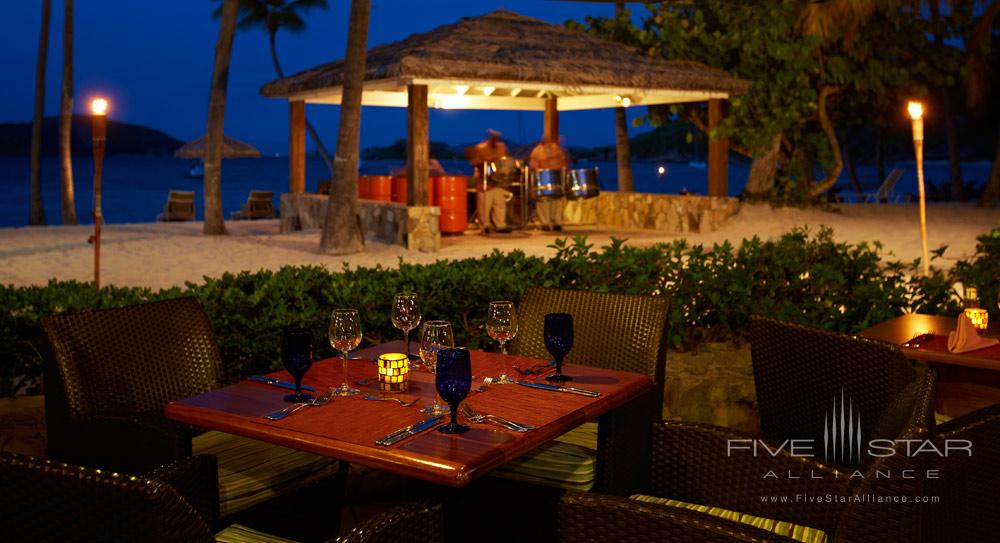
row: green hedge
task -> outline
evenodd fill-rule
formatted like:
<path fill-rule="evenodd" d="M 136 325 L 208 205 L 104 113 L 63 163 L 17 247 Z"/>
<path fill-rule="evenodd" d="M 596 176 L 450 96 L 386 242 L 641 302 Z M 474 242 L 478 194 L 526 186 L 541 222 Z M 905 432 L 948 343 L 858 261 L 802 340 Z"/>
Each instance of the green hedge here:
<path fill-rule="evenodd" d="M 3 316 L 0 331 L 0 394 L 9 395 L 41 373 L 37 345 L 42 314 L 111 307 L 181 296 L 196 296 L 213 324 L 230 379 L 278 367 L 280 329 L 293 324 L 312 328 L 319 357 L 334 354 L 325 338 L 328 316 L 333 307 L 358 307 L 362 316 L 366 344 L 401 337 L 389 321 L 390 302 L 394 293 L 406 290 L 420 293 L 425 317 L 452 321 L 459 343 L 475 347 L 491 347 L 484 333 L 485 310 L 491 299 L 519 300 L 522 292 L 531 285 L 666 296 L 671 300 L 669 323 L 670 342 L 674 348 L 692 348 L 703 340 L 727 338 L 740 331 L 751 313 L 847 332 L 857 331 L 908 311 L 952 315 L 959 307 L 951 285 L 957 279 L 979 285 L 984 300 L 996 298 L 996 279 L 1000 274 L 1000 229 L 980 237 L 979 252 L 974 259 L 959 263 L 950 276 L 936 270 L 930 278 L 915 277 L 916 264 L 885 260 L 879 243 L 839 244 L 827 228 L 815 233 L 799 228 L 774 241 L 744 240 L 738 248 L 727 243 L 707 248 L 681 240 L 640 248 L 626 245 L 621 239 L 597 250 L 582 237 L 555 240 L 556 256 L 547 260 L 517 252 L 425 265 L 399 264 L 398 268 L 345 268 L 336 274 L 321 267 L 285 267 L 277 271 L 241 272 L 155 292 L 148 289 L 106 287 L 97 291 L 88 283 L 52 281 L 44 287 L 0 287 L 0 308 Z"/>

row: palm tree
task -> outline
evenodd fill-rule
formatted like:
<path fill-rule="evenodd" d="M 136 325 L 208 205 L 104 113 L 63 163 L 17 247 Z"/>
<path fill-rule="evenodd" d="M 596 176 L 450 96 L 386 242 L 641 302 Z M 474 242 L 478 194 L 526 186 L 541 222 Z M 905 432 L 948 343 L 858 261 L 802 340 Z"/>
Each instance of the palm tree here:
<path fill-rule="evenodd" d="M 73 77 L 73 0 L 64 0 L 63 53 L 63 67 L 59 133 L 60 139 L 61 179 L 61 215 L 63 224 L 78 224 L 75 202 L 72 168 L 71 143 L 71 138 L 73 103 L 73 90 L 74 86 Z"/>
<path fill-rule="evenodd" d="M 370 0 L 352 0 L 348 32 L 345 68 L 335 166 L 324 225 L 320 242 L 320 252 L 328 254 L 343 254 L 359 252 L 363 245 L 363 238 L 358 219 L 357 186 L 362 90 L 365 71 L 367 40 L 370 11 Z"/>
<path fill-rule="evenodd" d="M 222 235 L 226 234 L 221 198 L 221 165 L 224 119 L 229 67 L 239 5 L 239 0 L 223 0 L 219 33 L 216 47 L 205 141 L 204 176 L 204 221 L 203 230 L 204 234 Z"/>
<path fill-rule="evenodd" d="M 240 0 L 241 17 L 236 27 L 241 30 L 257 27 L 261 27 L 265 29 L 268 35 L 271 56 L 275 71 L 279 78 L 283 78 L 284 74 L 277 55 L 276 46 L 276 36 L 278 31 L 283 28 L 293 33 L 301 33 L 305 28 L 305 22 L 302 17 L 304 13 L 312 9 L 328 9 L 327 0 Z M 318 151 L 332 173 L 334 168 L 332 159 L 314 127 L 306 120 L 306 128 Z M 221 12 L 221 5 L 214 13 L 217 18 Z"/>
<path fill-rule="evenodd" d="M 615 111 L 616 141 L 616 156 L 618 179 L 618 192 L 622 193 L 634 191 L 634 187 L 633 176 L 630 161 L 630 145 L 628 133 L 628 125 L 625 107 L 617 107 Z M 615 17 L 618 19 L 625 15 L 624 2 L 616 2 L 615 7 Z"/>
<path fill-rule="evenodd" d="M 41 26 L 36 67 L 34 110 L 31 146 L 30 171 L 30 201 L 29 224 L 34 225 L 45 225 L 45 220 L 41 189 L 41 143 L 45 88 L 45 71 L 47 56 L 51 6 L 51 0 L 42 0 L 42 9 Z"/>

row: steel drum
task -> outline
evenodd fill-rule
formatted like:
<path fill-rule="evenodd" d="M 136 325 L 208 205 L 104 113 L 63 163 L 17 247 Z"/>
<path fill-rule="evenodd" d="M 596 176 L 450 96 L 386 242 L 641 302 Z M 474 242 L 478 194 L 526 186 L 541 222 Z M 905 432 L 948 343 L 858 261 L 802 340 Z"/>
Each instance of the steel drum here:
<path fill-rule="evenodd" d="M 503 187 L 521 180 L 523 173 L 524 166 L 523 162 L 513 157 L 506 156 L 494 161 L 488 161 L 484 163 L 484 173 L 489 186 L 499 186 Z"/>
<path fill-rule="evenodd" d="M 569 182 L 567 199 L 571 200 L 593 198 L 598 196 L 600 191 L 598 181 L 598 167 L 584 168 L 573 169 L 569 171 Z"/>
<path fill-rule="evenodd" d="M 561 169 L 544 169 L 533 171 L 530 180 L 530 196 L 536 199 L 563 198 L 565 191 L 565 170 Z"/>

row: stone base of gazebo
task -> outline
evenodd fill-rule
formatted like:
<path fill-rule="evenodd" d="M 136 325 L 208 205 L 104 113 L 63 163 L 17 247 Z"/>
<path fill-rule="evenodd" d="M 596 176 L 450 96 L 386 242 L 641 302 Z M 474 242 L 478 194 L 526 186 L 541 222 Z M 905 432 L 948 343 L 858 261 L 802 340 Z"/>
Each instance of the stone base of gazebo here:
<path fill-rule="evenodd" d="M 408 206 L 399 203 L 368 200 L 359 200 L 359 216 L 365 240 L 389 244 L 401 245 L 411 250 L 417 250 L 425 252 L 435 252 L 440 249 L 439 208 L 434 206 Z M 328 197 L 324 195 L 299 193 L 286 193 L 281 195 L 280 212 L 282 233 L 321 228 L 325 217 Z"/>
<path fill-rule="evenodd" d="M 621 193 L 610 191 L 602 191 L 597 198 L 567 201 L 564 213 L 564 223 L 569 225 L 580 224 L 590 224 L 605 227 L 627 229 L 646 229 L 672 233 L 699 232 L 712 232 L 739 210 L 739 200 L 731 197 L 720 197 L 639 193 Z"/>

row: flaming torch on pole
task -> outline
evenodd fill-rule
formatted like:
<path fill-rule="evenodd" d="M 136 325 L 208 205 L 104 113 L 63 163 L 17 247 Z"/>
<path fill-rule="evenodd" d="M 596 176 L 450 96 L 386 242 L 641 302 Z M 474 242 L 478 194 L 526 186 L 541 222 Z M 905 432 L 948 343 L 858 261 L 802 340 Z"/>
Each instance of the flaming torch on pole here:
<path fill-rule="evenodd" d="M 100 289 L 100 246 L 102 221 L 101 200 L 101 179 L 106 137 L 106 122 L 108 106 L 107 100 L 103 98 L 96 98 L 91 102 L 92 122 L 92 146 L 94 162 L 93 208 L 94 234 L 88 241 L 94 244 L 94 280 L 96 288 Z"/>
<path fill-rule="evenodd" d="M 924 138 L 923 121 L 923 106 L 920 102 L 910 101 L 907 107 L 908 112 L 912 120 L 912 131 L 918 179 L 919 209 L 922 254 L 921 259 L 924 276 L 930 276 L 930 271 L 926 223 L 926 203 L 923 164 L 923 142 Z"/>

